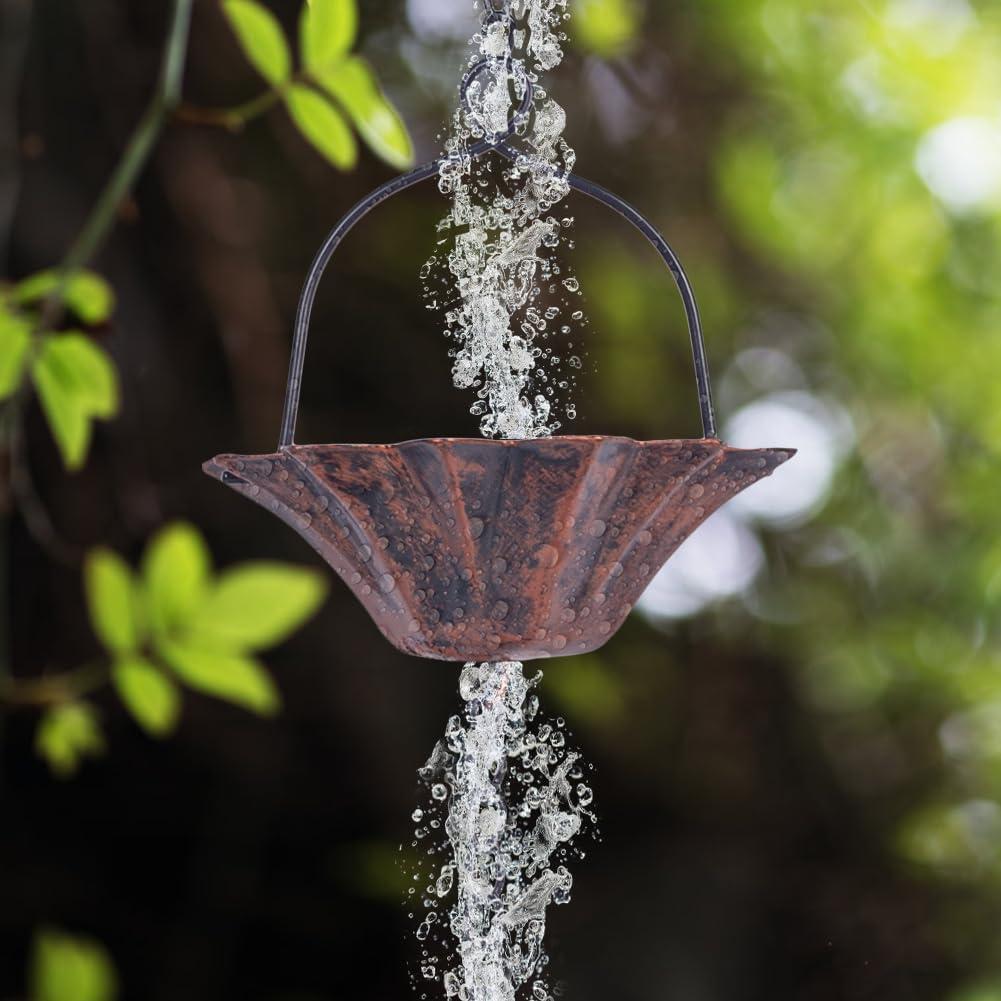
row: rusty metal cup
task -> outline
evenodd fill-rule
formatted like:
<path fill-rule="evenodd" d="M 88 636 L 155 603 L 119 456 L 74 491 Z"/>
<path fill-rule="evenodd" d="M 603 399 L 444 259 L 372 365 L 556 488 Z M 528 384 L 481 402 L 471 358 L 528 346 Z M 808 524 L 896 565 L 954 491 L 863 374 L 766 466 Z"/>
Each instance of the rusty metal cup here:
<path fill-rule="evenodd" d="M 675 253 L 646 218 L 606 189 L 570 174 L 570 186 L 615 210 L 643 233 L 665 261 L 681 293 L 688 321 L 704 435 L 702 439 L 641 442 L 619 437 L 564 436 L 524 440 L 428 439 L 393 445 L 296 445 L 294 435 L 310 317 L 318 283 L 333 253 L 352 227 L 382 201 L 438 173 L 440 160 L 391 181 L 361 202 L 333 229 L 312 264 L 299 305 L 278 451 L 260 456 L 220 455 L 206 463 L 203 470 L 279 516 L 306 539 L 346 582 L 388 640 L 400 650 L 421 657 L 452 661 L 520 660 L 585 653 L 599 648 L 615 634 L 646 587 L 682 542 L 716 509 L 791 457 L 792 449 L 737 450 L 718 441 L 700 319 L 692 288 Z M 503 137 L 475 148 L 515 156 Z"/>

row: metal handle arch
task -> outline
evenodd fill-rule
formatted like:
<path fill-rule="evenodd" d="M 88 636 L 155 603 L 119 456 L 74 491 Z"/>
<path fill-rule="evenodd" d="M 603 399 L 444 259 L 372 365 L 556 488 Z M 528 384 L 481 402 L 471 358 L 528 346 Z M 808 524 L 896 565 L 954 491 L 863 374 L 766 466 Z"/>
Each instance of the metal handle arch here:
<path fill-rule="evenodd" d="M 279 449 L 293 445 L 298 413 L 310 321 L 319 283 L 334 253 L 349 233 L 362 219 L 383 202 L 437 175 L 444 163 L 454 161 L 454 157 L 446 157 L 428 163 L 386 183 L 356 204 L 330 232 L 314 258 L 301 293 L 296 314 L 289 371 L 279 439 Z M 709 371 L 700 316 L 693 288 L 677 255 L 658 230 L 635 208 L 602 186 L 570 173 L 567 180 L 571 188 L 610 208 L 633 225 L 651 244 L 669 269 L 682 299 L 689 331 L 704 438 L 717 438 L 717 432 Z M 505 144 L 532 109 L 532 91 L 530 85 L 506 133 L 491 140 L 483 140 L 469 149 L 466 155 L 475 158 L 492 149 L 511 160 L 517 159 L 517 152 Z M 481 68 L 475 66 L 467 76 L 463 90 Z"/>

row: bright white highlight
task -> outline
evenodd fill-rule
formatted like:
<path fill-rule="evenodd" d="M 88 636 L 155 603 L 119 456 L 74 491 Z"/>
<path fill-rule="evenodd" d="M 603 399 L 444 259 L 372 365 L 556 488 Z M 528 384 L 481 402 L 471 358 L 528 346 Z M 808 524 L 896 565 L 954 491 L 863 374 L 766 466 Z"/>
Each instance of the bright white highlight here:
<path fill-rule="evenodd" d="M 997 121 L 984 117 L 957 117 L 942 124 L 925 134 L 919 144 L 915 159 L 916 169 L 924 182 L 932 192 L 948 209 L 957 214 L 966 214 L 993 207 L 1001 201 L 1001 126 Z"/>
<path fill-rule="evenodd" d="M 805 392 L 775 393 L 740 409 L 727 424 L 724 440 L 739 448 L 758 448 L 764 445 L 798 450 L 796 456 L 768 478 L 756 484 L 730 502 L 729 508 L 736 515 L 772 526 L 785 527 L 803 523 L 816 513 L 828 496 L 837 467 L 854 440 L 851 426 L 845 414 Z"/>
<path fill-rule="evenodd" d="M 635 607 L 641 612 L 654 619 L 670 619 L 691 616 L 713 603 L 740 594 L 751 586 L 764 565 L 764 553 L 756 534 L 727 509 L 723 508 L 712 516 L 681 546 L 651 583 Z"/>
<path fill-rule="evenodd" d="M 476 30 L 476 18 L 471 4 L 462 0 L 407 0 L 407 15 L 414 32 L 422 38 L 430 40 L 466 40 Z"/>

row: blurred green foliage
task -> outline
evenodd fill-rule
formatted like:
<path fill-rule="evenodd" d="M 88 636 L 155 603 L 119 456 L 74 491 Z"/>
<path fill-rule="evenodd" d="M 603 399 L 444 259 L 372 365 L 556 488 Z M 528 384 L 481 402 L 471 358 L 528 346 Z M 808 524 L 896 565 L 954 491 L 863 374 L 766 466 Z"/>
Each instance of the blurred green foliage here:
<path fill-rule="evenodd" d="M 996 7 L 896 2 L 878 5 L 736 0 L 720 5 L 705 29 L 726 44 L 751 83 L 744 103 L 734 109 L 715 161 L 719 198 L 747 248 L 799 282 L 797 308 L 820 319 L 830 331 L 829 389 L 850 409 L 858 436 L 858 455 L 806 543 L 829 531 L 864 541 L 865 565 L 846 554 L 825 567 L 798 566 L 795 584 L 780 591 L 799 624 L 793 635 L 807 678 L 806 690 L 824 715 L 851 715 L 868 727 L 886 727 L 903 742 L 908 721 L 933 709 L 943 726 L 941 792 L 951 806 L 920 808 L 900 820 L 904 853 L 943 874 L 1001 877 L 994 859 L 1001 771 L 987 715 L 1001 699 L 998 611 L 995 495 L 1001 403 L 995 384 L 1000 351 L 997 271 L 1001 216 L 997 197 L 958 208 L 947 185 L 970 186 L 961 164 L 978 152 L 954 148 L 953 178 L 923 176 L 921 157 L 933 129 L 953 120 L 995 112 L 1001 97 L 1001 14 Z"/>
<path fill-rule="evenodd" d="M 0 404 L 19 393 L 26 379 L 31 379 L 67 469 L 78 470 L 86 460 L 95 420 L 110 420 L 118 411 L 119 392 L 117 374 L 112 360 L 93 338 L 77 330 L 42 333 L 41 314 L 52 296 L 59 295 L 64 305 L 79 322 L 88 327 L 98 327 L 110 321 L 115 302 L 113 290 L 99 275 L 83 269 L 63 280 L 56 271 L 46 269 L 0 291 Z"/>
<path fill-rule="evenodd" d="M 69 935 L 56 930 L 42 930 L 36 935 L 30 973 L 30 1001 L 114 1001 L 118 993 L 117 978 L 113 963 L 103 946 L 89 938 Z"/>
<path fill-rule="evenodd" d="M 375 154 L 397 169 L 404 169 L 414 163 L 414 151 L 410 135 L 396 110 L 384 95 L 368 63 L 350 52 L 356 41 L 359 21 L 356 0 L 304 0 L 300 13 L 299 28 L 300 71 L 294 73 L 290 46 L 276 17 L 255 0 L 226 0 L 222 7 L 248 60 L 279 94 L 299 131 L 329 162 L 342 171 L 354 168 L 359 152 L 349 121 Z"/>
<path fill-rule="evenodd" d="M 84 569 L 85 592 L 92 628 L 110 658 L 110 678 L 123 704 L 140 726 L 154 738 L 171 734 L 180 715 L 180 684 L 263 715 L 275 714 L 281 703 L 276 686 L 254 654 L 282 642 L 316 611 L 326 594 L 326 580 L 315 571 L 274 563 L 251 563 L 214 574 L 205 541 L 193 526 L 178 522 L 165 528 L 149 543 L 138 575 L 115 553 L 102 547 L 89 552 Z M 99 754 L 105 747 L 95 710 L 77 697 L 106 679 L 101 669 L 83 668 L 50 686 L 55 704 L 40 719 L 36 746 L 58 776 L 72 775 L 84 756 Z"/>
<path fill-rule="evenodd" d="M 633 45 L 642 22 L 642 10 L 637 0 L 576 0 L 573 12 L 572 38 L 580 47 L 604 58 L 624 55 Z"/>
<path fill-rule="evenodd" d="M 1001 121 L 1001 8 L 992 3 L 728 1 L 695 10 L 696 31 L 711 63 L 732 66 L 735 95 L 707 145 L 712 197 L 733 247 L 693 266 L 701 302 L 736 306 L 735 316 L 713 318 L 707 329 L 728 336 L 712 350 L 718 358 L 761 346 L 782 353 L 811 378 L 810 393 L 836 399 L 850 416 L 856 443 L 821 511 L 807 523 L 767 541 L 773 558 L 748 610 L 733 612 L 777 662 L 788 664 L 846 792 L 866 805 L 896 863 L 929 884 L 963 891 L 944 899 L 936 921 L 957 957 L 995 969 L 1001 961 L 996 919 L 1001 887 L 1001 551 L 997 543 L 1001 397 L 996 384 L 1001 364 Z M 599 344 L 600 389 L 610 406 L 639 421 L 657 393 L 645 387 L 644 352 L 655 351 L 646 283 L 656 273 L 605 247 L 579 268 L 609 342 Z M 996 983 L 956 993 L 956 1000 L 996 998 Z M 731 406 L 754 398 L 747 388 L 727 396 Z M 640 349 L 615 354 L 630 337 Z"/>

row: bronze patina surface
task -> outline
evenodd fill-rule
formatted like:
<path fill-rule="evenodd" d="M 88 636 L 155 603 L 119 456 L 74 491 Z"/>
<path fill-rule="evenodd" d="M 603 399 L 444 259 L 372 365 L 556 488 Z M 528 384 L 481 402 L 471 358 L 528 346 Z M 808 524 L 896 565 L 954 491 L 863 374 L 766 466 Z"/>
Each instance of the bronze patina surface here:
<path fill-rule="evenodd" d="M 295 445 L 261 456 L 220 455 L 205 464 L 205 471 L 271 511 L 297 530 L 346 582 L 392 645 L 411 655 L 450 661 L 524 660 L 594 651 L 616 632 L 650 581 L 683 541 L 721 505 L 789 459 L 793 450 L 736 450 L 714 439 L 638 442 L 627 438 L 566 436 L 531 440 L 429 439 L 394 445 Z"/>

